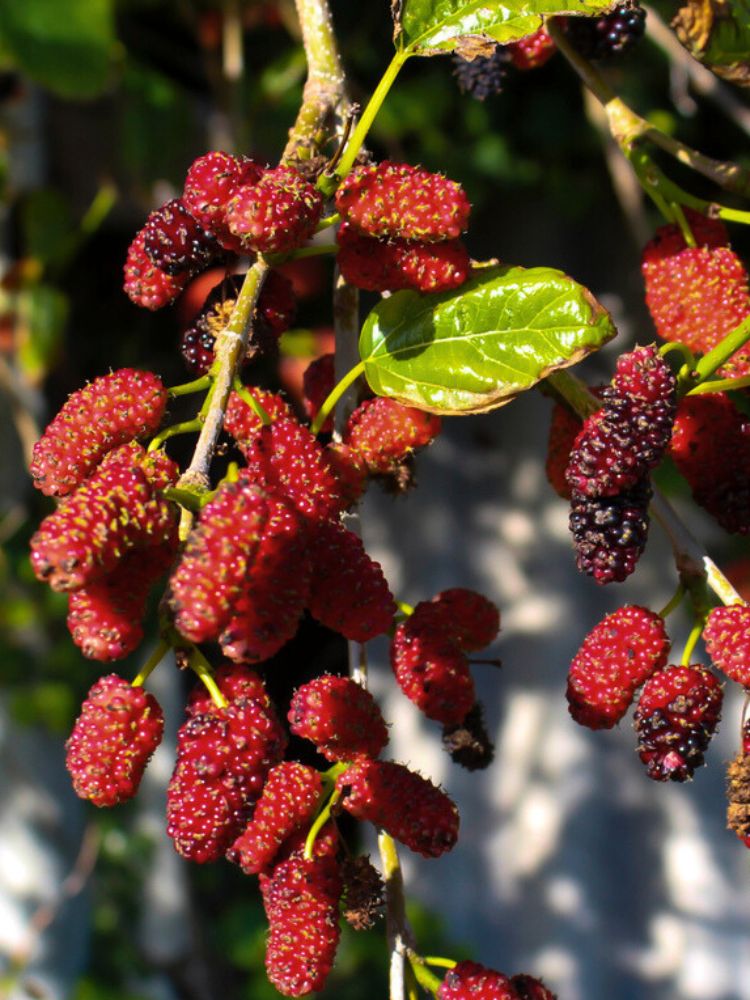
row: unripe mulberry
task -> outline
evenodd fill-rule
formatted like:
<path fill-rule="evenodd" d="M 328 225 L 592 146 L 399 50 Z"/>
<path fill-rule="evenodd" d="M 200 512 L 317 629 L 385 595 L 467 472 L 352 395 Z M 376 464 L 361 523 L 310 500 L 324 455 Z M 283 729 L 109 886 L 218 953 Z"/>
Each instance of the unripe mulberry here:
<path fill-rule="evenodd" d="M 323 200 L 321 193 L 296 170 L 288 166 L 280 166 L 265 170 L 257 183 L 244 184 L 237 188 L 227 207 L 226 220 L 231 232 L 241 240 L 243 249 L 264 253 L 287 252 L 300 246 L 311 237 L 322 214 Z"/>
<path fill-rule="evenodd" d="M 414 407 L 410 407 L 388 397 L 377 397 L 363 401 L 351 414 L 342 436 L 343 442 L 360 454 L 372 474 L 387 474 L 393 472 L 415 450 L 430 444 L 439 433 L 442 425 L 440 417 Z"/>
<path fill-rule="evenodd" d="M 113 449 L 132 440 L 155 432 L 162 420 L 168 399 L 167 392 L 158 376 L 150 372 L 124 368 L 100 377 L 71 395 L 35 445 L 30 470 L 35 486 L 46 495 L 66 496 L 81 484 L 94 470 L 104 456 Z"/>
<path fill-rule="evenodd" d="M 285 996 L 303 996 L 322 989 L 333 965 L 340 935 L 339 918 L 339 904 L 343 887 L 340 865 L 334 858 L 328 857 L 306 859 L 292 856 L 289 860 L 276 864 L 272 876 L 262 882 L 263 900 L 269 924 L 265 963 L 269 981 Z"/>
<path fill-rule="evenodd" d="M 114 661 L 127 656 L 138 647 L 143 637 L 142 621 L 144 617 L 149 593 L 153 585 L 169 569 L 177 550 L 177 530 L 168 542 L 130 553 L 110 574 L 69 594 L 67 625 L 73 640 L 85 657 L 100 661 Z"/>
<path fill-rule="evenodd" d="M 692 777 L 694 770 L 704 763 L 704 754 L 719 721 L 723 696 L 720 682 L 710 671 L 700 665 L 685 666 L 668 666 L 652 675 L 645 683 L 639 699 L 634 718 L 640 759 L 646 765 L 648 777 L 658 781 L 684 781 Z"/>
<path fill-rule="evenodd" d="M 686 396 L 680 403 L 675 422 L 669 453 L 679 471 L 686 479 L 697 503 L 709 512 L 727 532 L 750 534 L 750 421 L 724 392 Z"/>
<path fill-rule="evenodd" d="M 222 245 L 235 252 L 240 249 L 238 241 L 229 231 L 226 224 L 226 210 L 229 202 L 240 185 L 256 183 L 262 176 L 263 168 L 249 157 L 238 157 L 219 151 L 213 151 L 196 159 L 187 172 L 182 199 L 186 208 L 201 226 L 216 237 Z"/>
<path fill-rule="evenodd" d="M 688 246 L 679 227 L 675 225 L 661 226 L 643 250 L 641 267 L 646 289 L 646 303 L 659 336 L 666 340 L 684 343 L 694 352 L 705 354 L 750 314 L 750 293 L 746 268 L 730 246 L 726 228 L 720 220 L 711 220 L 691 210 L 686 210 L 686 216 L 697 245 L 693 247 Z M 744 347 L 721 370 L 727 376 L 740 376 L 750 371 L 750 360 Z"/>
<path fill-rule="evenodd" d="M 625 715 L 637 690 L 649 676 L 666 665 L 670 644 L 662 618 L 645 607 L 625 606 L 608 615 L 589 633 L 572 661 L 568 676 L 567 698 L 570 713 L 576 722 L 592 729 L 611 728 Z"/>
<path fill-rule="evenodd" d="M 253 440 L 238 442 L 245 455 L 247 465 L 246 476 L 261 486 L 288 498 L 304 516 L 313 520 L 326 520 L 337 516 L 345 505 L 338 480 L 326 459 L 323 447 L 306 428 L 293 419 L 280 418 L 260 430 Z"/>
<path fill-rule="evenodd" d="M 499 972 L 472 961 L 463 961 L 447 972 L 436 994 L 437 1000 L 519 1000 L 519 996 L 508 977 Z"/>
<path fill-rule="evenodd" d="M 391 626 L 396 607 L 379 563 L 373 561 L 366 552 L 360 538 L 337 522 L 329 521 L 316 524 L 311 532 L 309 550 L 314 584 L 311 588 L 308 608 L 313 617 L 327 627 L 339 632 L 349 640 L 364 643 L 387 631 Z"/>
<path fill-rule="evenodd" d="M 246 874 L 259 874 L 273 862 L 281 846 L 287 837 L 314 817 L 323 789 L 320 775 L 314 768 L 291 761 L 283 761 L 270 770 L 260 797 L 257 802 L 251 820 L 227 851 L 227 858 L 238 864 Z"/>
<path fill-rule="evenodd" d="M 578 570 L 592 576 L 599 583 L 622 582 L 633 572 L 647 541 L 649 522 L 648 507 L 652 494 L 650 480 L 646 477 L 633 487 L 615 496 L 592 498 L 573 494 L 569 521 L 575 547 Z"/>
<path fill-rule="evenodd" d="M 285 498 L 271 495 L 267 498 L 268 510 L 266 520 L 258 546 L 249 564 L 244 583 L 234 603 L 231 615 L 219 638 L 224 655 L 237 662 L 259 662 L 272 656 L 294 636 L 308 600 L 310 588 L 310 562 L 307 551 L 307 535 L 305 523 L 296 509 Z"/>
<path fill-rule="evenodd" d="M 384 161 L 378 164 L 355 167 L 344 180 L 336 192 L 336 207 L 342 218 L 356 228 L 361 234 L 378 238 L 396 238 L 431 243 L 456 239 L 466 229 L 471 205 L 461 186 L 445 177 L 408 164 Z"/>
<path fill-rule="evenodd" d="M 250 445 L 261 431 L 263 424 L 253 409 L 237 392 L 231 391 L 224 417 L 224 430 L 234 438 L 239 445 Z M 252 386 L 246 386 L 246 392 L 256 400 L 268 415 L 272 422 L 284 418 L 293 420 L 293 414 L 289 405 L 280 395 Z"/>
<path fill-rule="evenodd" d="M 703 633 L 703 639 L 713 665 L 719 668 L 726 676 L 747 688 L 750 687 L 750 607 L 745 604 L 737 604 L 727 607 L 715 607 L 709 614 Z"/>
<path fill-rule="evenodd" d="M 456 239 L 438 243 L 429 243 L 394 238 L 378 239 L 363 235 L 346 222 L 340 226 L 337 236 L 339 247 L 337 262 L 342 275 L 347 282 L 363 290 L 379 292 L 409 289 L 423 293 L 436 293 L 460 287 L 470 276 L 471 264 L 468 252 L 461 240 Z"/>
<path fill-rule="evenodd" d="M 286 739 L 272 710 L 255 701 L 239 699 L 223 709 L 214 708 L 210 713 L 190 716 L 178 733 L 176 766 L 167 790 L 167 833 L 173 840 L 176 850 L 185 858 L 201 863 L 216 860 L 223 855 L 239 834 L 247 821 L 250 808 L 260 795 L 268 772 L 283 756 Z"/>
<path fill-rule="evenodd" d="M 388 742 L 387 729 L 378 705 L 368 691 L 349 677 L 322 675 L 298 688 L 292 699 L 288 715 L 292 733 L 315 744 L 318 751 L 330 761 L 350 760 L 358 756 L 377 757 Z"/>
<path fill-rule="evenodd" d="M 590 497 L 613 496 L 631 488 L 660 462 L 670 440 L 676 409 L 676 381 L 672 371 L 654 347 L 638 348 L 620 357 L 611 386 L 603 391 L 603 407 L 587 418 L 575 440 L 565 475 L 572 492 Z"/>
<path fill-rule="evenodd" d="M 416 607 L 414 614 L 397 627 L 391 644 L 390 661 L 397 681 L 403 692 L 429 718 L 447 725 L 454 725 L 462 722 L 476 701 L 476 694 L 466 655 L 452 637 L 441 612 L 427 601 Z"/>
<path fill-rule="evenodd" d="M 507 45 L 507 50 L 512 66 L 521 71 L 527 71 L 539 68 L 545 64 L 558 50 L 555 42 L 550 35 L 546 27 L 542 25 L 537 31 Z"/>
<path fill-rule="evenodd" d="M 50 584 L 53 589 L 63 591 L 75 590 L 104 576 L 116 568 L 128 552 L 164 542 L 172 536 L 176 515 L 175 505 L 159 497 L 155 489 L 161 483 L 152 481 L 146 473 L 163 474 L 164 466 L 152 466 L 140 445 L 133 442 L 111 451 L 94 472 L 77 490 L 63 501 L 58 510 L 44 519 L 31 541 L 31 563 L 37 578 Z"/>
<path fill-rule="evenodd" d="M 337 787 L 342 793 L 341 805 L 359 820 L 370 822 L 384 830 L 411 850 L 425 857 L 437 857 L 453 848 L 458 837 L 459 815 L 455 804 L 442 790 L 417 773 L 398 763 L 377 761 L 363 758 L 356 762 L 337 778 Z"/>
<path fill-rule="evenodd" d="M 163 731 L 163 714 L 155 698 L 140 687 L 134 687 L 114 673 L 99 679 L 90 690 L 66 746 L 66 765 L 71 775 L 76 794 L 98 806 L 111 806 L 135 796 L 148 760 L 160 742 Z"/>
<path fill-rule="evenodd" d="M 428 604 L 421 602 L 415 609 L 415 614 L 422 613 L 420 609 L 427 606 L 435 610 L 445 622 L 445 626 L 452 639 L 463 652 L 477 652 L 489 646 L 497 637 L 500 627 L 500 615 L 498 607 L 478 592 L 465 588 L 456 587 L 441 591 Z"/>
<path fill-rule="evenodd" d="M 213 260 L 221 255 L 221 249 L 212 236 L 204 230 L 187 210 L 180 199 L 172 199 L 150 214 L 143 228 L 145 253 L 157 268 L 172 276 L 184 273 L 193 274 L 205 269 Z"/>
<path fill-rule="evenodd" d="M 244 590 L 248 574 L 264 532 L 269 514 L 269 497 L 260 489 L 244 479 L 223 483 L 213 498 L 203 509 L 198 523 L 190 533 L 181 559 L 171 577 L 169 602 L 178 631 L 193 642 L 201 642 L 218 637 L 231 618 L 236 600 Z"/>
<path fill-rule="evenodd" d="M 145 233 L 142 229 L 130 244 L 124 267 L 124 290 L 133 303 L 153 311 L 170 304 L 178 297 L 191 277 L 189 271 L 174 275 L 169 275 L 154 265 L 144 248 Z"/>

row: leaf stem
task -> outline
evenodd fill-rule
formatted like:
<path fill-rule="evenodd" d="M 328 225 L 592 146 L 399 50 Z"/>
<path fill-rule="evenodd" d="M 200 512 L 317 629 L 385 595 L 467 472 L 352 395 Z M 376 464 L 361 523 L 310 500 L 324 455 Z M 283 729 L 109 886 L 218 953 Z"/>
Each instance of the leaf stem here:
<path fill-rule="evenodd" d="M 145 681 L 162 660 L 171 647 L 167 640 L 161 639 L 142 667 L 130 686 L 137 687 L 142 686 Z"/>
<path fill-rule="evenodd" d="M 750 376 L 744 376 L 740 377 L 705 381 L 689 390 L 688 395 L 704 394 L 733 391 L 750 387 Z"/>
<path fill-rule="evenodd" d="M 702 633 L 704 625 L 702 619 L 694 624 L 684 647 L 681 659 L 681 666 L 689 666 L 696 644 Z"/>
<path fill-rule="evenodd" d="M 446 958 L 439 956 L 424 956 L 423 959 L 424 963 L 438 967 L 449 969 L 455 968 L 457 964 L 456 960 Z"/>
<path fill-rule="evenodd" d="M 333 186 L 350 172 L 375 118 L 405 62 L 410 54 L 407 50 L 399 50 L 395 54 L 382 76 L 353 131 L 334 173 L 334 178 L 322 178 L 326 182 L 333 183 Z"/>
<path fill-rule="evenodd" d="M 686 588 L 683 582 L 680 581 L 672 597 L 668 602 L 658 613 L 661 618 L 666 619 L 681 603 L 686 593 Z"/>
<path fill-rule="evenodd" d="M 419 985 L 425 990 L 435 995 L 441 984 L 442 980 L 425 966 L 426 959 L 420 959 L 417 955 L 410 951 L 408 955 L 410 966 Z"/>
<path fill-rule="evenodd" d="M 195 419 L 172 425 L 166 428 L 151 440 L 147 448 L 148 452 L 152 452 L 158 449 L 168 439 L 175 436 L 190 433 L 197 433 L 202 429 L 203 423 L 202 419 L 195 418 Z"/>
<path fill-rule="evenodd" d="M 728 361 L 732 356 L 750 340 L 750 316 L 748 316 L 713 348 L 698 361 L 695 367 L 696 376 L 695 383 L 698 384 L 706 380 Z"/>
<path fill-rule="evenodd" d="M 334 409 L 339 400 L 347 390 L 365 370 L 365 363 L 361 360 L 340 380 L 323 403 L 311 425 L 310 430 L 313 435 L 317 435 Z"/>
<path fill-rule="evenodd" d="M 210 387 L 211 379 L 209 375 L 204 375 L 192 381 L 171 387 L 168 387 L 167 391 L 170 396 L 177 397 L 199 392 Z"/>
<path fill-rule="evenodd" d="M 331 816 L 331 810 L 340 797 L 341 793 L 339 789 L 335 789 L 319 812 L 315 820 L 311 826 L 305 841 L 304 854 L 305 861 L 312 859 L 316 839 L 322 828 Z"/>

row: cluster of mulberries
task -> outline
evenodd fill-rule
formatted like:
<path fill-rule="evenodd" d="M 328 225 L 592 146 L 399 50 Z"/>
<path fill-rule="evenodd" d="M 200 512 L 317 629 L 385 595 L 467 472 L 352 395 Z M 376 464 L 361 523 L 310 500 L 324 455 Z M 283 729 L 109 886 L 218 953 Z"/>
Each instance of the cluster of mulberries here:
<path fill-rule="evenodd" d="M 567 694 L 570 714 L 577 723 L 592 729 L 611 728 L 623 718 L 634 699 L 637 689 L 642 688 L 633 714 L 639 755 L 649 777 L 658 781 L 686 781 L 703 764 L 705 752 L 719 721 L 723 694 L 721 684 L 711 671 L 699 665 L 683 666 L 667 665 L 670 643 L 662 618 L 644 607 L 625 606 L 606 616 L 586 637 L 569 668 Z M 722 616 L 721 612 L 741 609 L 718 609 L 706 633 L 706 642 L 714 662 L 730 676 L 738 677 L 738 669 L 729 648 L 732 642 L 742 643 L 745 624 L 738 615 Z"/>
<path fill-rule="evenodd" d="M 620 357 L 612 384 L 602 391 L 603 406 L 586 420 L 574 441 L 565 472 L 565 479 L 571 494 L 570 528 L 573 534 L 579 569 L 591 575 L 601 584 L 624 580 L 633 570 L 646 542 L 648 527 L 648 504 L 651 494 L 649 473 L 660 461 L 669 444 L 676 410 L 676 379 L 654 346 L 638 348 Z"/>
<path fill-rule="evenodd" d="M 478 55 L 469 60 L 458 53 L 454 57 L 454 72 L 460 91 L 480 101 L 501 93 L 509 74 L 514 70 L 523 72 L 539 68 L 547 63 L 556 51 L 556 44 L 543 24 L 535 33 L 508 44 L 496 46 L 490 55 Z"/>
<path fill-rule="evenodd" d="M 38 579 L 69 595 L 68 628 L 86 657 L 102 661 L 118 660 L 132 652 L 142 640 L 142 623 L 150 589 L 171 565 L 177 550 L 177 507 L 162 497 L 161 490 L 177 481 L 178 467 L 161 451 L 147 453 L 137 439 L 156 431 L 164 415 L 167 393 L 157 375 L 123 368 L 99 378 L 69 398 L 35 446 L 31 466 L 34 483 L 43 493 L 60 498 L 57 509 L 43 520 L 31 541 L 31 564 Z"/>
<path fill-rule="evenodd" d="M 688 245 L 680 228 L 675 223 L 661 227 L 643 249 L 641 266 L 646 292 L 646 302 L 658 334 L 665 340 L 684 343 L 696 354 L 705 354 L 718 344 L 728 333 L 750 315 L 750 291 L 747 269 L 730 245 L 728 232 L 722 221 L 710 219 L 690 209 L 685 209 L 685 215 L 696 245 Z M 721 370 L 728 377 L 738 377 L 750 373 L 750 355 L 742 348 Z"/>
<path fill-rule="evenodd" d="M 468 223 L 470 204 L 461 186 L 445 177 L 408 164 L 385 161 L 378 164 L 355 167 L 337 189 L 335 201 L 343 222 L 338 233 L 339 252 L 337 259 L 342 275 L 353 285 L 369 291 L 395 291 L 401 289 L 412 289 L 422 292 L 436 292 L 458 287 L 469 278 L 470 264 L 468 253 L 460 238 Z"/>
<path fill-rule="evenodd" d="M 233 156 L 223 152 L 211 152 L 197 159 L 188 170 L 182 196 L 168 202 L 152 213 L 129 247 L 125 267 L 125 291 L 135 304 L 153 310 L 169 304 L 177 298 L 189 280 L 212 263 L 219 260 L 230 266 L 235 256 L 289 251 L 305 243 L 314 232 L 323 210 L 323 197 L 315 187 L 291 166 L 264 168 L 250 158 Z M 188 338 L 187 352 L 191 361 L 201 347 L 199 330 Z"/>
<path fill-rule="evenodd" d="M 509 977 L 495 970 L 473 961 L 464 960 L 458 963 L 447 972 L 436 994 L 437 1000 L 556 1000 L 556 996 L 539 979 L 525 974 L 519 974 Z"/>
<path fill-rule="evenodd" d="M 646 11 L 636 0 L 628 0 L 617 5 L 609 12 L 599 17 L 570 17 L 565 19 L 564 30 L 570 42 L 585 58 L 606 61 L 623 55 L 632 49 L 645 33 Z"/>

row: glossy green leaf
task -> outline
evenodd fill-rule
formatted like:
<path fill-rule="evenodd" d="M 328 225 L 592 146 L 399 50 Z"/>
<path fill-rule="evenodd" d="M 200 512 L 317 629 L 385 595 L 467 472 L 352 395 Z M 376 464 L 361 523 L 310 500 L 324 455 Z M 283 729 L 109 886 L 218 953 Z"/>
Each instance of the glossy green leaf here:
<path fill-rule="evenodd" d="M 395 37 L 398 45 L 407 49 L 413 54 L 426 55 L 458 49 L 468 51 L 484 41 L 508 43 L 536 31 L 541 24 L 542 16 L 563 14 L 592 16 L 610 8 L 613 4 L 600 0 L 505 0 L 501 3 L 493 0 L 394 0 Z"/>
<path fill-rule="evenodd" d="M 426 296 L 410 291 L 401 291 L 381 301 L 369 314 L 362 329 L 359 346 L 367 380 L 374 392 L 433 412 L 455 414 L 486 411 L 503 405 L 557 369 L 572 365 L 613 337 L 617 332 L 609 315 L 586 288 L 558 270 L 547 268 L 499 267 L 485 270 L 454 292 Z"/>
<path fill-rule="evenodd" d="M 106 86 L 116 45 L 112 0 L 4 0 L 0 5 L 0 50 L 5 58 L 34 80 L 64 97 L 83 98 L 95 96 Z"/>

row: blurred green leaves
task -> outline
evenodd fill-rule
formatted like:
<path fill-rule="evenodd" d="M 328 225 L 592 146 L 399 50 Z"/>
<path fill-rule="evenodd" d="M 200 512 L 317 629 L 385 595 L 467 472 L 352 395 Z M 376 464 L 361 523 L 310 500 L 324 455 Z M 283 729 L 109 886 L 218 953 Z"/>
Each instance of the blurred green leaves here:
<path fill-rule="evenodd" d="M 108 83 L 117 45 L 115 36 L 112 0 L 6 0 L 0 7 L 0 56 L 4 61 L 64 98 L 91 98 L 102 92 Z"/>

